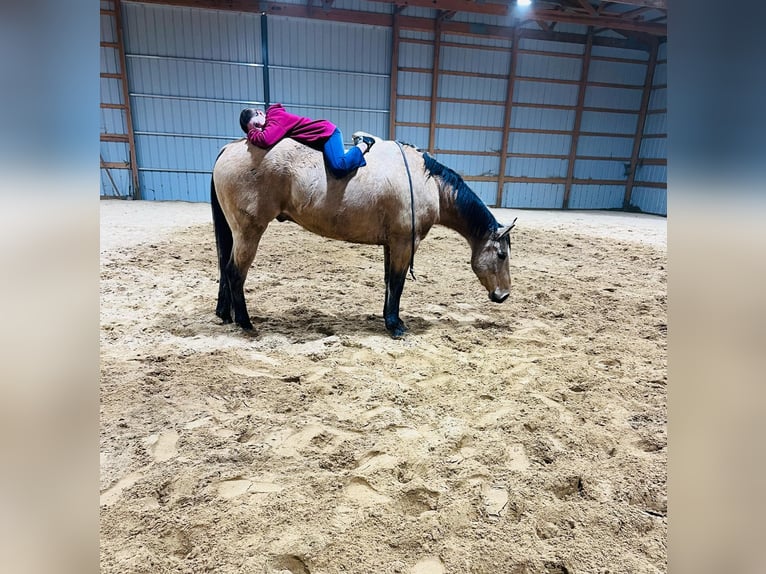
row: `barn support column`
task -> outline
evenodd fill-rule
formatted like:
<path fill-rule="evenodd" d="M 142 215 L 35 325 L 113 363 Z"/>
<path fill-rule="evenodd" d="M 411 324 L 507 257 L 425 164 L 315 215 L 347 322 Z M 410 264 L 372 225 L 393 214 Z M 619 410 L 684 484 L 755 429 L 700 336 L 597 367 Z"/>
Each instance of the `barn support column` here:
<path fill-rule="evenodd" d="M 640 110 L 633 145 L 628 176 L 623 204 L 623 209 L 629 210 L 633 186 L 634 188 L 636 172 L 638 168 L 640 148 L 642 141 L 652 89 L 654 74 L 657 62 L 659 42 L 657 38 L 652 38 L 649 60 L 647 64 L 647 69 Z"/>
<path fill-rule="evenodd" d="M 268 32 L 268 23 L 266 14 L 262 13 L 260 18 L 263 68 L 263 78 L 264 100 L 265 106 L 267 109 L 270 104 L 269 63 Z"/>
<path fill-rule="evenodd" d="M 519 22 L 517 21 L 514 28 L 514 33 L 512 38 L 511 55 L 511 59 L 507 83 L 507 92 L 505 105 L 504 118 L 498 176 L 498 185 L 496 195 L 495 207 L 502 207 L 502 203 L 505 179 L 506 177 L 505 173 L 508 154 L 508 140 L 513 104 L 513 100 L 517 62 L 518 46 L 520 39 L 520 35 Z"/>
<path fill-rule="evenodd" d="M 116 32 L 120 64 L 120 70 L 123 100 L 127 130 L 127 141 L 129 148 L 130 166 L 133 189 L 133 199 L 137 200 L 141 199 L 135 139 L 131 109 L 123 32 L 121 0 L 114 0 Z"/>
<path fill-rule="evenodd" d="M 435 135 L 437 111 L 437 99 L 439 75 L 440 58 L 441 38 L 443 16 L 441 12 L 437 17 L 434 24 L 434 48 L 432 74 L 431 99 L 429 104 L 431 104 L 429 125 L 429 150 L 431 154 L 435 154 Z"/>
<path fill-rule="evenodd" d="M 568 160 L 566 181 L 562 206 L 563 209 L 568 209 L 572 185 L 574 177 L 574 171 L 581 128 L 582 117 L 585 99 L 593 42 L 593 28 L 589 26 L 587 34 L 580 79 L 578 89 L 578 98 L 576 106 L 575 119 L 570 144 L 570 148 Z"/>
<path fill-rule="evenodd" d="M 392 33 L 391 56 L 390 86 L 389 105 L 389 133 L 388 138 L 392 140 L 396 139 L 395 135 L 396 113 L 398 85 L 399 52 L 400 40 L 400 20 L 399 15 L 404 7 L 395 6 L 392 15 Z"/>

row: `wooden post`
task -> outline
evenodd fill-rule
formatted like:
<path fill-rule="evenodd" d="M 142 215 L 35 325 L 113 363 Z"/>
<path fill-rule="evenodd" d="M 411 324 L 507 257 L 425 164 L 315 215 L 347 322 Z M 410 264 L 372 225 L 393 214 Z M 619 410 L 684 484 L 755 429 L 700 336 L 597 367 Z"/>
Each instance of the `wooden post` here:
<path fill-rule="evenodd" d="M 390 86 L 389 109 L 389 133 L 388 138 L 392 140 L 396 140 L 396 111 L 397 103 L 398 81 L 399 57 L 400 33 L 400 21 L 399 16 L 401 9 L 399 6 L 394 6 L 392 17 L 392 35 L 391 58 Z"/>
<path fill-rule="evenodd" d="M 575 119 L 570 144 L 570 150 L 568 160 L 567 173 L 562 208 L 567 209 L 569 205 L 569 201 L 574 175 L 574 171 L 581 128 L 582 117 L 587 87 L 587 82 L 592 51 L 593 39 L 593 28 L 589 26 L 586 40 L 586 44 L 584 53 L 578 90 L 578 99 L 576 107 Z"/>
<path fill-rule="evenodd" d="M 654 74 L 656 66 L 658 51 L 659 41 L 653 37 L 647 69 L 639 116 L 637 123 L 630 163 L 630 172 L 628 176 L 623 204 L 623 209 L 628 209 L 629 207 L 635 180 L 636 171 L 638 167 L 639 156 L 646 120 L 648 108 L 652 90 Z"/>
<path fill-rule="evenodd" d="M 434 155 L 435 145 L 435 128 L 437 112 L 437 96 L 438 88 L 440 51 L 441 45 L 441 39 L 442 19 L 441 14 L 435 20 L 434 32 L 435 36 L 434 41 L 434 49 L 432 73 L 431 104 L 429 127 L 429 152 Z"/>
<path fill-rule="evenodd" d="M 118 50 L 120 59 L 122 92 L 124 101 L 130 159 L 130 167 L 132 176 L 133 188 L 133 198 L 137 200 L 141 199 L 135 141 L 130 101 L 123 33 L 121 5 L 121 0 L 114 0 L 115 4 L 115 22 L 116 26 Z"/>
<path fill-rule="evenodd" d="M 511 59 L 507 83 L 507 93 L 505 107 L 498 178 L 495 207 L 502 207 L 502 201 L 505 179 L 505 171 L 508 154 L 508 139 L 512 112 L 518 51 L 518 44 L 520 40 L 519 26 L 520 22 L 517 21 L 515 26 L 512 40 L 511 55 Z"/>

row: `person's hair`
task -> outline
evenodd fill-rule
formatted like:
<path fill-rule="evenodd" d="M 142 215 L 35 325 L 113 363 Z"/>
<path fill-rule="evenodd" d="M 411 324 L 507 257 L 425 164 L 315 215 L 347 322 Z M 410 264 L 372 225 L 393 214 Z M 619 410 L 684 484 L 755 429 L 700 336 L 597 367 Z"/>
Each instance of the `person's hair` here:
<path fill-rule="evenodd" d="M 252 108 L 246 108 L 241 111 L 239 122 L 240 120 L 240 125 L 243 131 L 247 134 L 249 130 L 248 124 L 257 111 Z"/>

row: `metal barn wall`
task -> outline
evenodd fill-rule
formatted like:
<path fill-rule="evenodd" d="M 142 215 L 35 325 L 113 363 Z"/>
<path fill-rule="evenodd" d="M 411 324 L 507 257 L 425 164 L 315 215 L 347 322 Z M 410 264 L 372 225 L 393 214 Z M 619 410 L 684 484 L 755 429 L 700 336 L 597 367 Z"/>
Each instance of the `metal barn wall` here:
<path fill-rule="evenodd" d="M 142 198 L 209 201 L 209 174 L 221 145 L 242 135 L 237 118 L 242 106 L 265 104 L 264 69 L 268 69 L 269 102 L 281 102 L 293 113 L 330 119 L 341 128 L 348 146 L 352 131 L 361 130 L 414 144 L 459 173 L 487 204 L 505 207 L 595 209 L 631 209 L 666 214 L 666 44 L 659 47 L 650 93 L 643 88 L 651 65 L 649 49 L 628 49 L 586 44 L 586 27 L 560 24 L 556 30 L 577 35 L 581 41 L 537 40 L 537 24 L 529 22 L 505 38 L 437 32 L 436 11 L 408 6 L 406 15 L 434 20 L 434 30 L 396 28 L 303 18 L 125 2 L 123 8 L 127 67 Z M 333 8 L 391 14 L 392 5 L 362 0 L 338 0 Z M 124 133 L 125 117 L 112 110 L 102 110 L 102 131 Z M 102 153 L 108 161 L 126 161 L 125 144 L 103 143 Z M 102 101 L 121 101 L 120 85 L 102 78 Z M 454 21 L 496 26 L 493 17 L 457 13 Z M 268 62 L 262 52 L 262 18 L 268 23 Z M 102 49 L 102 73 L 115 67 L 113 55 Z M 114 33 L 102 16 L 102 41 Z M 394 47 L 398 54 L 397 62 L 390 62 Z M 103 181 L 102 194 L 112 183 Z"/>

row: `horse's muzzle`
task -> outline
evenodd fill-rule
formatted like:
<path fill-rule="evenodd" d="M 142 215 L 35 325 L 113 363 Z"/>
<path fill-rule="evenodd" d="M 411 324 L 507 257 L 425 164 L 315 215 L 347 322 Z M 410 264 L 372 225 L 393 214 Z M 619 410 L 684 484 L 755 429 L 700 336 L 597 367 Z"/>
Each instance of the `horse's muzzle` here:
<path fill-rule="evenodd" d="M 503 303 L 507 299 L 509 295 L 509 291 L 502 291 L 496 290 L 489 293 L 490 300 L 496 303 Z"/>

